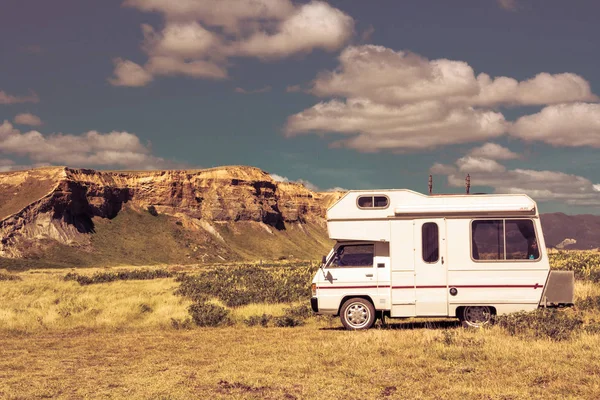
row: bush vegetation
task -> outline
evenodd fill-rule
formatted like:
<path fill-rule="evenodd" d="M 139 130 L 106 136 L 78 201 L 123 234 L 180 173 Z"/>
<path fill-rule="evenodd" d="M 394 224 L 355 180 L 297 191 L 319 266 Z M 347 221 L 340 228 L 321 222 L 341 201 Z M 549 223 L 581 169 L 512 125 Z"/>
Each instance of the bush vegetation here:
<path fill-rule="evenodd" d="M 229 307 L 237 307 L 252 303 L 289 303 L 310 299 L 310 282 L 316 269 L 308 265 L 299 265 L 281 266 L 277 268 L 268 268 L 255 265 L 240 265 L 229 268 L 213 268 L 194 276 L 180 276 L 178 279 L 181 283 L 177 293 L 198 302 L 205 301 L 210 298 L 215 298 L 223 302 Z"/>
<path fill-rule="evenodd" d="M 13 274 L 9 274 L 1 272 L 0 273 L 0 281 L 19 281 L 21 280 L 20 276 Z"/>
<path fill-rule="evenodd" d="M 575 278 L 579 280 L 584 280 L 591 281 L 596 283 L 600 283 L 600 252 L 594 251 L 558 251 L 549 253 L 549 261 L 552 269 L 563 270 L 571 270 L 575 272 Z"/>
<path fill-rule="evenodd" d="M 86 285 L 103 283 L 128 280 L 148 280 L 162 278 L 168 278 L 173 277 L 176 273 L 162 269 L 137 269 L 133 270 L 128 270 L 113 272 L 97 272 L 91 276 L 83 275 L 76 273 L 69 273 L 65 275 L 63 279 L 66 281 L 76 281 L 81 285 Z"/>
<path fill-rule="evenodd" d="M 230 312 L 225 308 L 218 305 L 206 302 L 198 302 L 189 306 L 188 310 L 194 323 L 198 326 L 203 327 L 214 327 L 222 325 L 226 325 L 230 323 L 229 314 Z"/>
<path fill-rule="evenodd" d="M 495 317 L 495 322 L 509 334 L 513 336 L 536 338 L 547 338 L 554 341 L 560 341 L 570 339 L 574 334 L 579 333 L 584 326 L 584 321 L 581 314 L 575 310 L 571 309 L 539 309 L 531 312 L 522 312 L 499 316 Z"/>

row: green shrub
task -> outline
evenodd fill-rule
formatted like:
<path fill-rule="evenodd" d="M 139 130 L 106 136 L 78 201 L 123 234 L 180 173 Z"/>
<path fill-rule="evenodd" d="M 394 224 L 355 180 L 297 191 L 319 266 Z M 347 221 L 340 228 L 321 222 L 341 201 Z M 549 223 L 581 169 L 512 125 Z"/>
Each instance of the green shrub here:
<path fill-rule="evenodd" d="M 269 314 L 263 314 L 260 316 L 252 316 L 248 318 L 244 319 L 244 323 L 249 326 L 256 326 L 261 325 L 259 326 L 265 327 L 269 326 L 269 325 L 273 318 L 273 316 Z"/>
<path fill-rule="evenodd" d="M 20 276 L 13 274 L 8 274 L 0 272 L 0 281 L 20 281 L 22 280 Z"/>
<path fill-rule="evenodd" d="M 520 312 L 496 317 L 496 323 L 508 333 L 513 336 L 529 337 L 536 338 L 548 338 L 555 341 L 567 340 L 575 333 L 579 331 L 583 324 L 581 317 L 574 311 L 570 309 L 565 310 L 553 309 L 539 309 L 532 312 Z"/>
<path fill-rule="evenodd" d="M 168 278 L 174 276 L 175 273 L 162 269 L 148 269 L 146 270 L 140 269 L 134 270 L 124 270 L 126 271 L 96 273 L 91 276 L 82 275 L 75 273 L 69 273 L 65 275 L 63 279 L 66 281 L 76 281 L 81 285 L 86 285 L 111 282 L 122 280 L 148 280 L 162 278 Z"/>
<path fill-rule="evenodd" d="M 197 326 L 206 327 L 212 327 L 229 324 L 230 321 L 229 316 L 229 311 L 222 307 L 211 303 L 195 303 L 189 306 L 188 311 L 191 316 L 193 321 Z"/>
<path fill-rule="evenodd" d="M 293 327 L 300 326 L 304 324 L 304 321 L 301 320 L 288 315 L 284 315 L 284 316 L 274 318 L 274 322 L 275 326 L 280 327 Z"/>
<path fill-rule="evenodd" d="M 308 303 L 304 303 L 296 306 L 291 306 L 285 309 L 284 314 L 291 317 L 301 319 L 306 319 L 312 316 L 313 312 L 311 307 Z"/>
<path fill-rule="evenodd" d="M 577 307 L 583 310 L 600 310 L 600 296 L 589 296 L 581 300 L 577 301 Z"/>
<path fill-rule="evenodd" d="M 549 253 L 549 261 L 552 269 L 563 270 L 570 270 L 574 271 L 576 280 L 586 280 L 598 283 L 600 280 L 600 252 L 586 251 L 559 251 L 557 252 Z"/>
<path fill-rule="evenodd" d="M 181 283 L 177 291 L 178 294 L 188 297 L 194 301 L 202 301 L 209 297 L 217 298 L 230 307 L 236 307 L 252 303 L 289 303 L 303 300 L 307 301 L 310 297 L 310 284 L 315 268 L 308 266 L 291 266 L 272 268 L 266 268 L 254 265 L 243 265 L 231 268 L 221 267 L 202 272 L 196 276 L 184 276 L 178 279 Z"/>
<path fill-rule="evenodd" d="M 172 318 L 171 319 L 171 326 L 175 329 L 180 330 L 184 330 L 191 329 L 193 323 L 191 318 L 180 319 Z"/>
<path fill-rule="evenodd" d="M 181 283 L 177 290 L 178 294 L 188 297 L 194 301 L 203 301 L 210 297 L 216 298 L 222 301 L 229 307 L 237 307 L 252 303 L 289 303 L 310 298 L 310 281 L 315 270 L 309 266 L 281 267 L 277 268 L 264 268 L 254 265 L 243 265 L 230 268 L 215 268 L 201 273 L 196 276 L 185 276 L 178 279 Z"/>

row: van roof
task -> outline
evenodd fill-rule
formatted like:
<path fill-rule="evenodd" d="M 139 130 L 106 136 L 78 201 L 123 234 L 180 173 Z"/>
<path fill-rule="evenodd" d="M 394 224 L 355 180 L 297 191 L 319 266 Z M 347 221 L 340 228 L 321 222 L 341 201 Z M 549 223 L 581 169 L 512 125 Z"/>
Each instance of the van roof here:
<path fill-rule="evenodd" d="M 381 190 L 350 190 L 327 210 L 327 220 L 346 219 L 379 219 L 406 216 L 413 216 L 422 215 L 426 216 L 465 215 L 492 215 L 499 214 L 522 215 L 537 215 L 537 205 L 529 196 L 522 194 L 447 194 L 426 195 L 406 189 L 385 189 Z M 388 198 L 387 205 L 383 207 L 358 207 L 358 198 L 368 196 L 384 196 Z"/>

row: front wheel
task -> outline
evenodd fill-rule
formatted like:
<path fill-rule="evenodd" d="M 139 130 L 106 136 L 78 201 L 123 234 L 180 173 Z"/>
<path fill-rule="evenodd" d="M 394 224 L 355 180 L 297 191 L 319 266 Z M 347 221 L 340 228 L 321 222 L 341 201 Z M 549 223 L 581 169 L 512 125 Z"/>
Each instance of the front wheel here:
<path fill-rule="evenodd" d="M 370 301 L 362 298 L 351 298 L 345 302 L 342 306 L 340 314 L 341 321 L 345 328 L 349 330 L 356 330 L 369 329 L 374 323 L 376 318 L 374 307 Z"/>
<path fill-rule="evenodd" d="M 492 309 L 487 306 L 465 306 L 459 314 L 459 318 L 463 326 L 469 328 L 479 328 L 490 323 L 492 319 Z"/>

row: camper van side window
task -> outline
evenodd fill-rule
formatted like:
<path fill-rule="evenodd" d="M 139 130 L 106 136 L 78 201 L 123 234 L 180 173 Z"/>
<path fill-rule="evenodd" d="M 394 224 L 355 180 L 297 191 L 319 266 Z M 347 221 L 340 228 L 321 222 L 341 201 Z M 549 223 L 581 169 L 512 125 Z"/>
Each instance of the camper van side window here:
<path fill-rule="evenodd" d="M 373 267 L 374 245 L 369 244 L 367 245 L 349 245 L 341 246 L 337 249 L 331 262 L 328 266 L 331 267 Z"/>
<path fill-rule="evenodd" d="M 472 222 L 472 256 L 474 260 L 504 260 L 504 233 L 503 220 L 481 220 Z"/>
<path fill-rule="evenodd" d="M 534 226 L 532 220 L 505 220 L 506 250 L 506 259 L 509 260 L 526 259 L 535 260 L 539 259 L 540 254 L 538 249 Z"/>
<path fill-rule="evenodd" d="M 436 263 L 439 258 L 439 238 L 438 225 L 435 223 L 426 223 L 422 225 L 422 256 L 424 261 L 428 263 Z"/>
<path fill-rule="evenodd" d="M 387 208 L 389 204 L 389 198 L 386 196 L 382 196 L 367 195 L 358 197 L 357 202 L 358 207 L 364 209 L 380 209 Z"/>
<path fill-rule="evenodd" d="M 528 219 L 505 219 L 500 220 L 481 220 L 472 222 L 472 256 L 474 260 L 480 260 L 484 261 L 493 260 L 538 260 L 540 256 L 537 239 L 534 226 L 533 221 Z"/>

